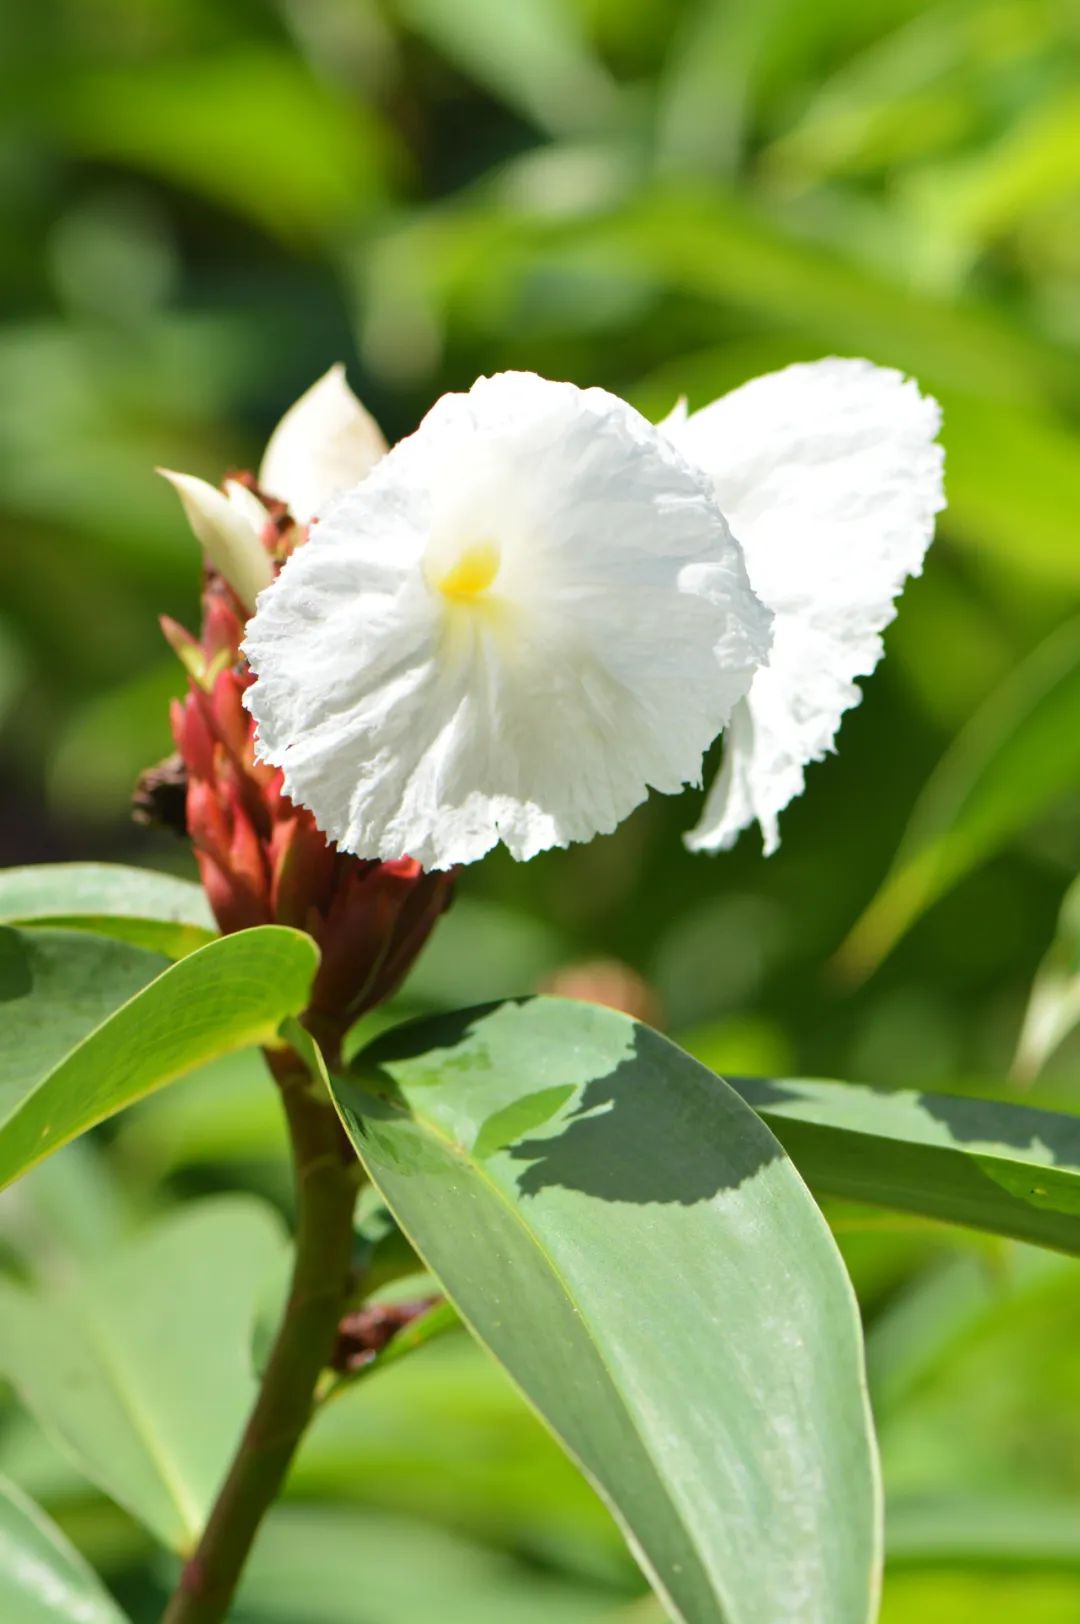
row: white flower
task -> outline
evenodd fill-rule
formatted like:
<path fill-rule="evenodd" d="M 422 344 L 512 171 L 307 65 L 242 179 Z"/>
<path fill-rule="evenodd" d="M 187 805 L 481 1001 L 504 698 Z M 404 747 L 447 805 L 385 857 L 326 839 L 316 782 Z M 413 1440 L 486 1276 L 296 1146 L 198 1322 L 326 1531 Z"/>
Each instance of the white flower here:
<path fill-rule="evenodd" d="M 745 692 L 768 647 L 769 617 L 748 587 L 743 561 L 705 476 L 687 464 L 665 436 L 615 396 L 519 373 L 478 380 L 469 394 L 443 396 L 413 435 L 389 453 L 361 484 L 332 504 L 259 601 L 244 647 L 257 678 L 245 697 L 258 725 L 257 752 L 284 771 L 285 788 L 341 847 L 363 857 L 413 857 L 435 870 L 477 859 L 501 839 L 517 859 L 613 829 L 654 788 L 670 793 L 699 778 L 702 754 Z"/>
<path fill-rule="evenodd" d="M 280 420 L 268 442 L 259 473 L 259 486 L 267 495 L 284 502 L 297 523 L 308 524 L 333 497 L 361 480 L 387 449 L 379 428 L 346 384 L 342 365 L 335 365 L 299 398 Z M 197 477 L 160 469 L 179 494 L 191 527 L 212 566 L 228 581 L 244 606 L 253 610 L 256 596 L 273 578 L 273 566 L 260 537 L 269 515 L 261 502 L 246 486 L 227 480 L 224 492 Z"/>
<path fill-rule="evenodd" d="M 688 417 L 677 413 L 662 426 L 686 456 L 709 472 L 721 507 L 744 550 L 752 589 L 776 615 L 769 663 L 756 673 L 748 697 L 736 706 L 727 732 L 722 769 L 687 845 L 699 851 L 729 847 L 755 817 L 762 828 L 766 854 L 778 845 L 777 815 L 804 787 L 805 766 L 831 750 L 843 713 L 862 697 L 853 679 L 871 674 L 882 654 L 881 632 L 894 616 L 894 600 L 908 576 L 919 573 L 943 498 L 939 407 L 899 373 L 858 360 L 831 359 L 790 368 L 755 380 Z"/>

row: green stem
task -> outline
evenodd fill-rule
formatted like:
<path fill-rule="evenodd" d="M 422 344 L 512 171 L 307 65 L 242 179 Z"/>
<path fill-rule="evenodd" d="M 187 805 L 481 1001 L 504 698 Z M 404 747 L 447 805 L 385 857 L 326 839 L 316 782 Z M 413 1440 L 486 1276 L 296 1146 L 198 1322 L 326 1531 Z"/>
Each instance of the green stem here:
<path fill-rule="evenodd" d="M 295 1451 L 310 1420 L 317 1381 L 332 1355 L 337 1328 L 348 1293 L 352 1243 L 352 1218 L 360 1169 L 330 1101 L 293 1050 L 267 1052 L 267 1058 L 281 1092 L 292 1145 L 297 1206 L 296 1252 L 289 1296 L 253 1410 L 198 1547 L 184 1566 L 179 1585 L 164 1615 L 163 1624 L 216 1624 L 227 1617 L 231 1600 L 262 1519 L 279 1494 Z"/>

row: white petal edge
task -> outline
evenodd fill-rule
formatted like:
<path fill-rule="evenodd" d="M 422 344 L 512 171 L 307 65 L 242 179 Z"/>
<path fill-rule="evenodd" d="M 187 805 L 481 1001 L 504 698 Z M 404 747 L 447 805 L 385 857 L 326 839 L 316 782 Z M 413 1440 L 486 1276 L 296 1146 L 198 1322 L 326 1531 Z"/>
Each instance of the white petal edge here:
<path fill-rule="evenodd" d="M 314 520 L 334 497 L 360 482 L 388 449 L 379 426 L 347 385 L 344 365 L 337 363 L 312 385 L 286 412 L 270 436 L 259 471 L 259 487 L 268 494 L 286 503 L 293 518 L 304 525 Z"/>
<path fill-rule="evenodd" d="M 203 549 L 208 561 L 226 580 L 246 608 L 253 611 L 258 593 L 271 583 L 274 569 L 253 522 L 253 512 L 246 504 L 241 505 L 202 479 L 159 467 L 157 472 L 171 484 L 179 497 L 192 530 Z"/>
<path fill-rule="evenodd" d="M 618 397 L 524 374 L 502 374 L 439 401 L 417 430 L 326 512 L 261 600 L 244 645 L 257 679 L 244 698 L 257 722 L 257 753 L 283 770 L 287 794 L 309 808 L 328 837 L 360 857 L 414 857 L 431 870 L 475 861 L 501 840 L 516 859 L 611 831 L 653 788 L 673 794 L 700 777 L 702 753 L 726 721 L 768 649 L 769 617 L 749 589 L 741 553 L 703 475 L 688 465 L 664 436 Z M 499 545 L 501 562 L 483 612 L 451 605 L 432 580 L 432 557 L 449 569 L 456 539 Z"/>
<path fill-rule="evenodd" d="M 674 413 L 664 428 L 688 458 L 709 472 L 720 505 L 744 549 L 752 587 L 776 616 L 771 654 L 732 721 L 721 772 L 709 792 L 699 824 L 685 839 L 692 851 L 727 849 L 755 818 L 761 826 L 766 855 L 779 845 L 778 815 L 804 788 L 806 766 L 832 750 L 843 713 L 862 698 L 855 679 L 871 674 L 884 651 L 880 634 L 895 614 L 894 601 L 908 577 L 919 573 L 944 498 L 939 406 L 901 373 L 861 360 L 835 358 L 793 366 L 749 383 L 681 421 Z"/>

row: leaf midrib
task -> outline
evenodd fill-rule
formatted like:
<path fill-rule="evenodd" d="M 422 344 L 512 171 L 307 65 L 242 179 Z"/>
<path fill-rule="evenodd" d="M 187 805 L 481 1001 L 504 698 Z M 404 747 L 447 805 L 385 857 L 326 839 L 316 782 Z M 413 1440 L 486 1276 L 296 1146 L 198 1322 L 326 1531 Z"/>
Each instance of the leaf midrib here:
<path fill-rule="evenodd" d="M 137 1396 L 137 1385 L 121 1353 L 84 1296 L 80 1301 L 82 1323 L 88 1340 L 131 1426 L 133 1433 L 182 1523 L 185 1537 L 180 1549 L 184 1555 L 193 1547 L 201 1532 L 204 1519 L 197 1495 L 169 1454 L 164 1439 L 159 1439 L 153 1424 L 153 1414 Z M 130 1387 L 125 1386 L 124 1377 L 130 1378 Z"/>
<path fill-rule="evenodd" d="M 481 1184 L 492 1193 L 549 1268 L 571 1311 L 573 1320 L 580 1325 L 619 1404 L 640 1443 L 664 1495 L 678 1515 L 708 1588 L 716 1595 L 718 1585 L 687 1520 L 683 1504 L 667 1484 L 646 1438 L 636 1423 L 634 1411 L 615 1376 L 589 1319 L 546 1246 L 525 1220 L 502 1186 L 471 1156 L 462 1143 L 436 1125 L 431 1119 L 380 1093 L 379 1098 L 404 1120 L 418 1123 L 456 1159 L 473 1172 Z M 622 1513 L 607 1488 L 582 1461 L 542 1411 L 512 1371 L 507 1370 L 515 1386 L 546 1427 L 556 1435 L 601 1494 L 621 1525 L 625 1522 Z M 649 1577 L 679 1618 L 684 1617 L 650 1559 L 646 1559 Z M 726 1597 L 721 1597 L 721 1622 L 736 1619 Z M 471 1316 L 459 1307 L 462 1318 L 481 1342 L 487 1342 L 473 1324 Z M 424 1251 L 413 1239 L 406 1224 L 400 1225 L 421 1256 Z M 636 1532 L 627 1527 L 636 1548 L 644 1554 Z"/>

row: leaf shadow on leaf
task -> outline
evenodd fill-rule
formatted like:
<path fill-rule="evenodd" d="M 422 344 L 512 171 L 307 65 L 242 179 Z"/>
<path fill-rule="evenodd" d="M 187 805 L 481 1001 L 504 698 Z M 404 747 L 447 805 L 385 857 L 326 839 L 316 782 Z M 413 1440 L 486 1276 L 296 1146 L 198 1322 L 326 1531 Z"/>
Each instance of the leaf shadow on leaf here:
<path fill-rule="evenodd" d="M 542 1087 L 516 1096 L 474 1125 L 468 1155 L 483 1162 L 497 1154 L 531 1164 L 517 1179 L 519 1192 L 528 1198 L 556 1185 L 611 1202 L 692 1206 L 738 1187 L 785 1152 L 771 1133 L 715 1075 L 672 1048 L 670 1041 L 643 1025 L 626 1021 L 628 1047 L 616 1064 L 601 1076 L 562 1078 L 554 1068 Z M 474 1073 L 479 1090 L 502 1067 L 482 1039 L 483 1023 L 493 1009 L 487 1008 L 440 1018 L 440 1043 L 448 1052 L 432 1059 L 430 1074 L 413 1069 L 412 1086 L 436 1091 L 447 1074 Z M 414 1116 L 413 1109 L 381 1062 L 427 1060 L 430 1037 L 421 1023 L 414 1033 L 406 1026 L 380 1039 L 362 1067 L 364 1084 L 379 1098 L 368 1095 L 365 1108 L 370 1133 L 380 1116 Z M 685 1142 L 687 1122 L 714 1123 L 716 1133 L 694 1139 L 693 1154 L 658 1155 L 657 1136 L 664 1133 L 666 1114 L 669 1133 Z M 672 1076 L 672 1052 L 679 1055 L 678 1075 Z M 424 1160 L 422 1143 L 407 1152 Z M 400 1144 L 394 1148 L 395 1161 L 405 1154 Z"/>
<path fill-rule="evenodd" d="M 1080 1118 L 1031 1106 L 967 1096 L 903 1090 L 857 1083 L 858 1094 L 905 1100 L 945 1128 L 958 1146 L 1006 1146 L 1060 1167 L 1080 1168 Z M 740 1077 L 731 1080 L 743 1099 L 757 1110 L 768 1111 L 771 1106 L 804 1102 L 805 1096 L 796 1083 L 790 1086 L 772 1078 Z M 843 1095 L 845 1084 L 834 1084 L 839 1098 Z"/>
<path fill-rule="evenodd" d="M 635 1023 L 633 1051 L 607 1074 L 589 1081 L 559 1130 L 549 1136 L 521 1140 L 507 1149 L 512 1160 L 532 1163 L 517 1179 L 522 1196 L 535 1196 L 548 1187 L 559 1186 L 612 1202 L 692 1206 L 740 1186 L 784 1153 L 776 1138 L 744 1115 L 740 1103 L 731 1098 L 725 1085 L 710 1072 L 679 1072 L 679 1115 L 716 1121 L 716 1139 L 699 1139 L 694 1158 L 657 1155 L 657 1133 L 663 1131 L 663 1116 L 657 1112 L 657 1092 L 673 1087 L 669 1076 L 671 1044 L 649 1028 Z M 700 1093 L 700 1104 L 687 1096 Z"/>
<path fill-rule="evenodd" d="M 932 1118 L 946 1127 L 954 1140 L 961 1144 L 996 1143 L 1044 1157 L 1054 1165 L 1080 1167 L 1080 1119 L 1036 1108 L 948 1095 L 919 1093 L 917 1102 Z"/>

